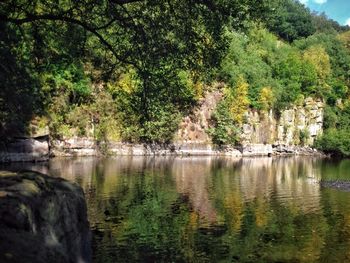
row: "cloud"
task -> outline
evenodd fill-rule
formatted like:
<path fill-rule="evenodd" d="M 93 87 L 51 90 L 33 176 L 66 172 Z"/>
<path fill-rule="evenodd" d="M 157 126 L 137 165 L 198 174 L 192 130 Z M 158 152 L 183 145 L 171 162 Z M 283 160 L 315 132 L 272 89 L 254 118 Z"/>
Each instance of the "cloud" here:
<path fill-rule="evenodd" d="M 310 2 L 314 2 L 313 3 L 321 5 L 326 3 L 328 1 L 326 0 L 298 0 L 299 2 L 305 5 L 306 5 Z"/>
<path fill-rule="evenodd" d="M 350 26 L 350 18 L 348 18 L 345 23 L 346 25 Z"/>
<path fill-rule="evenodd" d="M 327 0 L 313 0 L 314 3 L 319 4 L 323 4 L 327 2 Z"/>

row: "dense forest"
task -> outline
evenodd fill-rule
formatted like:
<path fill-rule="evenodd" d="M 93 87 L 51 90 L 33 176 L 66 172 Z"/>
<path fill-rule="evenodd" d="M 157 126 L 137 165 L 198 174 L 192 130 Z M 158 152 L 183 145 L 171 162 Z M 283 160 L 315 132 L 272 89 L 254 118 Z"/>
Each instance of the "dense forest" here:
<path fill-rule="evenodd" d="M 51 136 L 58 138 L 73 136 L 90 136 L 99 141 L 114 140 L 118 141 L 167 143 L 171 141 L 182 116 L 189 113 L 213 83 L 224 83 L 224 97 L 213 114 L 213 127 L 209 132 L 215 144 L 238 144 L 243 113 L 249 108 L 261 111 L 273 109 L 276 113 L 294 104 L 302 103 L 307 96 L 323 99 L 326 104 L 323 136 L 317 140 L 315 146 L 327 152 L 350 155 L 350 29 L 320 14 L 313 13 L 298 1 L 292 0 L 254 1 L 222 0 L 112 0 L 63 1 L 39 0 L 29 1 L 7 0 L 0 2 L 0 137 L 5 140 L 11 137 L 30 133 L 30 125 L 34 123 L 38 127 L 49 127 Z"/>

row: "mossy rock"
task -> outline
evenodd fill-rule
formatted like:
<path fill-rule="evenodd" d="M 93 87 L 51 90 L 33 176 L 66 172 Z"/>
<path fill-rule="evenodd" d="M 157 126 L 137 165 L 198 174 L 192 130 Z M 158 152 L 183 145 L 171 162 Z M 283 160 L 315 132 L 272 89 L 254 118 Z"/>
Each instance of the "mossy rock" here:
<path fill-rule="evenodd" d="M 77 185 L 60 178 L 55 178 L 33 172 L 24 172 L 16 174 L 2 172 L 2 176 L 0 176 L 0 262 L 54 262 L 74 262 L 90 262 L 90 237 L 89 224 L 87 220 L 87 212 L 84 194 L 81 188 Z"/>

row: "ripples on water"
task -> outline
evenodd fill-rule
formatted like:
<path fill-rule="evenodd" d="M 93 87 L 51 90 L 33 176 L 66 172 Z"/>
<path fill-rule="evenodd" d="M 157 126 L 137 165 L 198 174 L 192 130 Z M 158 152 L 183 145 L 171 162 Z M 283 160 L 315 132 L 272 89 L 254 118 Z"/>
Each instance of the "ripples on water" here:
<path fill-rule="evenodd" d="M 120 157 L 107 159 L 88 158 L 70 159 L 52 159 L 48 165 L 33 165 L 26 167 L 14 165 L 5 169 L 16 169 L 27 168 L 65 178 L 82 186 L 86 195 L 89 218 L 93 232 L 94 262 L 307 262 L 350 262 L 350 193 L 327 189 L 321 189 L 318 183 L 319 179 L 350 179 L 350 160 L 333 161 L 310 158 L 262 158 L 230 159 L 202 157 L 180 158 L 159 157 L 155 158 L 133 157 Z"/>

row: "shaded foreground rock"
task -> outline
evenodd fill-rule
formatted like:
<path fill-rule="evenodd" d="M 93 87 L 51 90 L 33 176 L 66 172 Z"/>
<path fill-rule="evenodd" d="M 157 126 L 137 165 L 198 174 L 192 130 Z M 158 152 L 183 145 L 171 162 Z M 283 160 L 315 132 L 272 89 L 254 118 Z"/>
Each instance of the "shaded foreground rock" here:
<path fill-rule="evenodd" d="M 83 190 L 78 186 L 60 178 L 54 178 L 33 172 L 25 172 L 17 174 L 13 173 L 0 174 L 0 262 L 90 262 L 91 254 L 89 224 L 87 218 L 87 210 Z"/>

